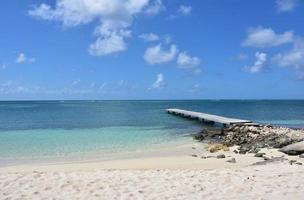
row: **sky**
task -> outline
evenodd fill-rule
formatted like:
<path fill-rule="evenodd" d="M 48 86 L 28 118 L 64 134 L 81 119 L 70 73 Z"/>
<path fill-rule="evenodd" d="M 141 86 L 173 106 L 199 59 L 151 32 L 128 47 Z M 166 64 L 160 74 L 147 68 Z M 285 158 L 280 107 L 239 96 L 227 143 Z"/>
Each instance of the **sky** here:
<path fill-rule="evenodd" d="M 304 99 L 304 0 L 125 0 L 11 0 L 0 2 L 0 100 L 70 100 L 90 99 L 94 100 L 123 99 Z"/>

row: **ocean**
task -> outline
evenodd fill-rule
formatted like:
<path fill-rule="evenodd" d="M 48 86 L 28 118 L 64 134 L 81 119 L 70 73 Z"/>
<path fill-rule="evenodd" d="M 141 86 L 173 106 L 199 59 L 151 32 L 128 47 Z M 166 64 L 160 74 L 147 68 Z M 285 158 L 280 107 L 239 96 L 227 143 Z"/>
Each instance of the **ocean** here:
<path fill-rule="evenodd" d="M 297 128 L 304 128 L 304 100 L 163 100 L 149 101 L 4 101 L 0 102 L 0 163 L 22 160 L 57 159 L 76 158 L 81 160 L 89 156 L 99 158 L 113 153 L 139 151 L 147 149 L 151 149 L 170 144 L 176 144 L 191 140 L 190 135 L 199 131 L 205 126 L 201 123 L 180 118 L 166 113 L 165 108 L 178 108 L 250 120 L 257 122 Z"/>

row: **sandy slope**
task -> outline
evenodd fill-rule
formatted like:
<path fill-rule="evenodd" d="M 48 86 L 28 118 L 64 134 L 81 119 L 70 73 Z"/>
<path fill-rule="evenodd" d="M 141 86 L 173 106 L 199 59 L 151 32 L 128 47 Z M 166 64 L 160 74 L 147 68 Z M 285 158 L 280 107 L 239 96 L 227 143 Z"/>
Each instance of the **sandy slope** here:
<path fill-rule="evenodd" d="M 146 153 L 142 153 L 114 160 L 77 163 L 37 164 L 20 165 L 0 168 L 0 199 L 100 199 L 277 199 L 304 199 L 304 165 L 289 164 L 290 159 L 304 162 L 302 158 L 285 156 L 286 160 L 258 166 L 252 164 L 263 160 L 263 158 L 255 158 L 253 154 L 243 155 L 235 154 L 231 151 L 227 152 L 207 153 L 198 142 L 163 150 Z M 267 156 L 282 157 L 281 153 L 275 150 L 263 149 Z M 219 159 L 215 158 L 217 154 L 225 153 L 227 158 Z M 234 157 L 237 162 L 232 164 L 226 161 Z M 214 157 L 202 160 L 201 155 Z"/>
<path fill-rule="evenodd" d="M 248 167 L 240 169 L 195 170 L 110 170 L 88 171 L 52 172 L 31 172 L 9 173 L 0 173 L 0 189 L 1 187 L 0 199 L 48 199 L 51 197 L 57 199 L 248 199 L 303 199 L 304 193 L 304 167 L 296 165 L 280 164 L 271 164 L 262 166 Z"/>

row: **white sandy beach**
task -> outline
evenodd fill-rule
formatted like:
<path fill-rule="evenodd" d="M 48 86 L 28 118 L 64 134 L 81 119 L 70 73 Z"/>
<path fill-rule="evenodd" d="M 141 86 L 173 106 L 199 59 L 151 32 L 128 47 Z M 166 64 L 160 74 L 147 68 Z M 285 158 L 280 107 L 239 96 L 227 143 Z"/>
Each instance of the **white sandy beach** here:
<path fill-rule="evenodd" d="M 243 155 L 235 154 L 231 151 L 225 152 L 207 153 L 199 143 L 194 143 L 174 147 L 163 150 L 157 150 L 132 156 L 106 161 L 97 161 L 78 163 L 60 163 L 19 165 L 0 168 L 0 199 L 118 199 L 288 199 L 302 199 L 304 195 L 304 166 L 296 164 L 290 165 L 290 160 L 304 161 L 300 157 L 283 156 L 287 160 L 274 162 L 264 165 L 251 165 L 264 159 L 258 158 L 250 154 Z M 272 149 L 263 149 L 267 157 L 280 157 L 284 154 Z M 215 157 L 223 153 L 227 158 L 219 159 Z M 236 163 L 226 162 L 232 158 L 236 158 Z M 202 155 L 213 157 L 205 159 L 201 158 Z"/>

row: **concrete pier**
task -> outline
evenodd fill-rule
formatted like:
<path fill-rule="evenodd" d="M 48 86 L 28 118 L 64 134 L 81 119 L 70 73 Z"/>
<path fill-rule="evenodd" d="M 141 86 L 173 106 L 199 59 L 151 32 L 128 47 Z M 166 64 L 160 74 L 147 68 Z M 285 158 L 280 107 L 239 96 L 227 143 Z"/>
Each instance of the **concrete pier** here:
<path fill-rule="evenodd" d="M 239 124 L 256 124 L 249 120 L 247 120 L 231 118 L 215 115 L 205 113 L 190 111 L 179 109 L 171 108 L 166 110 L 169 114 L 172 114 L 186 118 L 191 118 L 189 119 L 198 120 L 207 123 L 211 124 L 216 123 L 223 124 L 224 126 L 228 125 Z"/>

